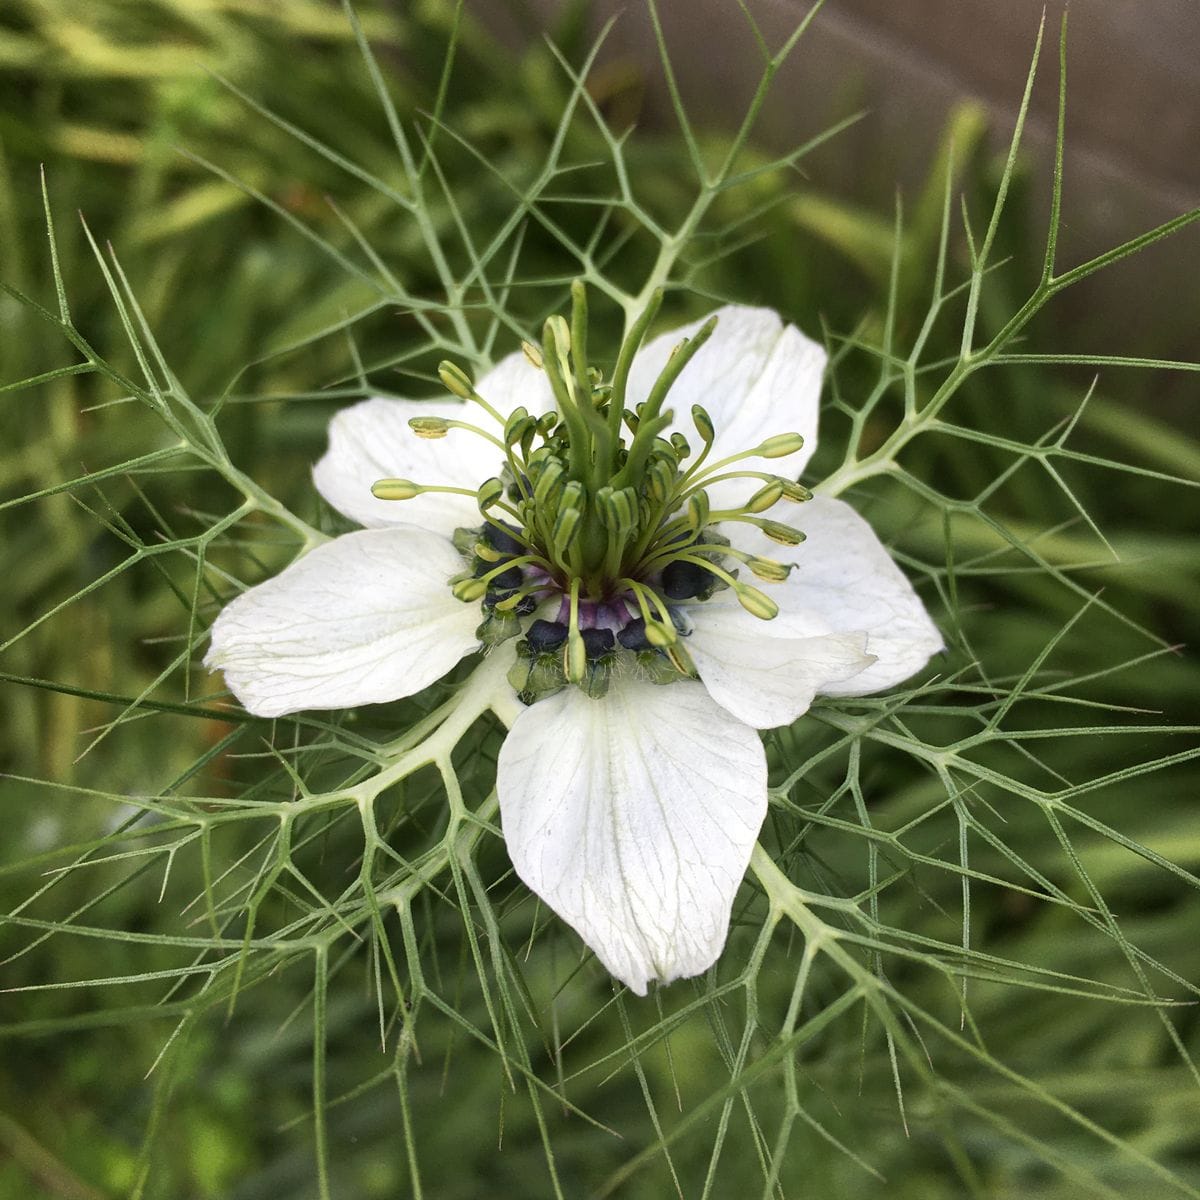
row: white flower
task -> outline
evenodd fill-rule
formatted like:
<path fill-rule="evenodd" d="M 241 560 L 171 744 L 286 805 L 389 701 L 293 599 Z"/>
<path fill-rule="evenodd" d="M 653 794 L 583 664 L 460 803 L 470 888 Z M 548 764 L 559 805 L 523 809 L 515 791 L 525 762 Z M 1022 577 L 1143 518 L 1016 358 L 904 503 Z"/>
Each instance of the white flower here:
<path fill-rule="evenodd" d="M 321 494 L 338 510 L 366 527 L 313 549 L 280 575 L 246 591 L 224 609 L 213 628 L 207 666 L 223 669 L 228 686 L 251 713 L 273 716 L 392 700 L 420 691 L 481 645 L 515 639 L 512 677 L 526 703 L 501 749 L 496 780 L 507 847 L 519 877 L 583 937 L 611 973 L 642 995 L 650 980 L 669 981 L 705 971 L 723 949 L 734 899 L 767 808 L 767 764 L 758 731 L 795 721 L 821 695 L 862 695 L 894 686 L 921 669 L 943 641 L 905 576 L 866 524 L 845 502 L 806 494 L 794 481 L 815 447 L 824 350 L 770 311 L 730 306 L 717 312 L 716 328 L 697 322 L 642 345 L 614 389 L 633 417 L 620 428 L 629 443 L 614 446 L 609 435 L 621 416 L 573 363 L 565 323 L 548 322 L 545 358 L 534 350 L 506 358 L 473 387 L 453 368 L 442 373 L 455 393 L 491 406 L 483 422 L 494 437 L 507 421 L 511 504 L 484 489 L 487 524 L 476 494 L 484 481 L 502 475 L 505 454 L 478 431 L 460 427 L 479 415 L 469 402 L 372 399 L 340 412 L 331 424 L 329 450 L 313 470 Z M 382 476 L 406 478 L 463 490 L 432 491 L 390 484 L 390 493 L 412 497 L 399 504 L 371 494 Z M 698 456 L 719 469 L 700 468 L 687 442 L 664 442 L 673 433 L 713 440 Z M 592 473 L 573 493 L 559 476 L 561 466 Z M 654 442 L 662 372 L 675 373 Z M 796 543 L 794 571 L 775 560 L 780 541 Z M 744 566 L 766 582 L 751 588 L 733 571 Z M 570 445 L 591 447 L 580 468 Z M 474 553 L 461 531 L 476 528 Z"/>

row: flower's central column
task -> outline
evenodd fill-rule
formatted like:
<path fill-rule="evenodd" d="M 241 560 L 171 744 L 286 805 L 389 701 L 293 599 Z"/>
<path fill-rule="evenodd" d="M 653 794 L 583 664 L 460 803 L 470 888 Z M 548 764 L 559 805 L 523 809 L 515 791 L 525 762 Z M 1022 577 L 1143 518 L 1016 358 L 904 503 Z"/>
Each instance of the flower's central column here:
<path fill-rule="evenodd" d="M 630 655 L 641 674 L 662 684 L 696 675 L 684 643 L 692 628 L 687 609 L 728 588 L 752 615 L 770 621 L 779 609 L 765 593 L 739 578 L 743 566 L 759 579 L 775 583 L 786 579 L 792 565 L 737 550 L 720 530 L 722 522 L 751 522 L 781 545 L 797 545 L 802 533 L 761 515 L 782 499 L 805 501 L 810 493 L 795 481 L 742 466 L 746 459 L 786 457 L 801 448 L 800 434 L 784 433 L 732 455 L 711 459 L 716 432 L 707 410 L 696 404 L 690 410 L 699 450 L 675 426 L 676 414 L 668 405 L 672 386 L 715 330 L 715 317 L 675 347 L 645 397 L 630 408 L 627 399 L 631 367 L 662 300 L 658 294 L 629 331 L 608 379 L 588 359 L 588 300 L 582 282 L 575 281 L 570 322 L 558 315 L 546 320 L 540 346 L 524 343 L 525 357 L 548 378 L 554 407 L 537 415 L 520 406 L 503 418 L 460 367 L 445 361 L 438 372 L 448 391 L 486 411 L 501 432 L 442 417 L 413 418 L 409 424 L 420 437 L 441 438 L 452 428 L 466 428 L 494 443 L 504 454 L 503 474 L 486 481 L 475 494 L 484 524 L 459 531 L 455 543 L 468 562 L 450 582 L 457 598 L 484 605 L 479 637 L 490 646 L 520 636 L 512 682 L 527 704 L 573 683 L 594 696 L 603 695 L 621 655 Z M 739 508 L 712 509 L 707 488 L 730 479 L 754 479 L 762 485 Z M 405 499 L 433 489 L 404 480 L 382 480 L 372 490 L 381 499 Z"/>

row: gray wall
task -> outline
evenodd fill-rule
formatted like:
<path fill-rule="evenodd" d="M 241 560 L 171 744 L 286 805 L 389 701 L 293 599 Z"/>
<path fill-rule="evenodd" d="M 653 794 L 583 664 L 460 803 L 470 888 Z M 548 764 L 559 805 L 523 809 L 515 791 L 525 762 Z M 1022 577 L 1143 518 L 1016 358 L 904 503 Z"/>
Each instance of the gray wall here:
<path fill-rule="evenodd" d="M 762 141 L 777 148 L 795 144 L 848 113 L 866 106 L 869 117 L 806 164 L 815 186 L 857 204 L 889 212 L 896 183 L 912 197 L 954 106 L 966 98 L 979 101 L 989 110 L 997 146 L 1007 138 L 1022 90 L 1043 8 L 1042 0 L 828 0 L 774 88 L 760 125 Z M 1068 159 L 1060 262 L 1070 265 L 1200 203 L 1200 0 L 1072 0 L 1068 36 Z M 1200 357 L 1200 228 L 1194 227 L 1141 258 L 1085 285 L 1064 309 L 1065 316 L 1085 309 L 1117 317 L 1123 351 L 1148 355 Z M 736 0 L 658 0 L 664 28 L 690 109 L 705 123 L 727 127 L 742 110 L 760 72 L 760 56 Z M 644 72 L 647 90 L 641 121 L 670 122 L 649 20 L 643 0 L 592 0 L 592 27 L 616 12 L 620 15 L 604 54 Z M 1058 28 L 1065 0 L 1049 0 L 1046 36 L 1027 142 L 1031 159 L 1044 173 L 1046 193 L 1057 98 Z M 812 5 L 801 0 L 747 0 L 769 43 L 779 45 Z M 563 0 L 523 0 L 546 29 L 566 10 Z M 513 0 L 476 0 L 479 12 Z M 1089 345 L 1098 353 L 1118 347 Z"/>

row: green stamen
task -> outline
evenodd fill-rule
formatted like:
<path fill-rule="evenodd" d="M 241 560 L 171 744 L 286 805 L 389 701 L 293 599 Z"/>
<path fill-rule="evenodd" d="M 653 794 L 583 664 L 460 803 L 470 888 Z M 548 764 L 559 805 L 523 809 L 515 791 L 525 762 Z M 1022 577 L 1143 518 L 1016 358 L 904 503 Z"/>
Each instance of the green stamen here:
<path fill-rule="evenodd" d="M 570 596 L 569 633 L 563 652 L 563 669 L 568 682 L 580 684 L 586 675 L 587 664 L 586 649 L 578 624 L 579 589 L 580 581 L 576 577 L 572 582 Z"/>

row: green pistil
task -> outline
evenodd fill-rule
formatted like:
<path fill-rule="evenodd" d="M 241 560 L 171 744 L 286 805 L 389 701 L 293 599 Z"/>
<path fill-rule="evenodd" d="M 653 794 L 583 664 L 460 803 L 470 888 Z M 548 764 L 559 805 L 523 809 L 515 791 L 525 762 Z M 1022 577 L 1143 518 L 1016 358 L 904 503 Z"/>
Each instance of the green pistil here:
<path fill-rule="evenodd" d="M 611 474 L 615 474 L 618 465 L 615 459 L 615 449 L 619 447 L 621 426 L 626 414 L 625 404 L 628 380 L 633 361 L 661 305 L 663 297 L 663 289 L 656 289 L 646 308 L 634 323 L 620 349 L 614 371 L 609 401 L 608 426 L 613 453 L 608 465 Z M 637 434 L 638 421 L 636 417 L 630 427 L 631 433 Z"/>
<path fill-rule="evenodd" d="M 510 595 L 496 601 L 493 606 L 496 610 L 506 613 L 512 612 L 527 598 L 534 593 L 543 589 L 544 583 L 526 583 Z"/>
<path fill-rule="evenodd" d="M 570 331 L 571 353 L 575 371 L 576 398 L 591 398 L 593 389 L 589 374 L 587 354 L 588 316 L 586 289 L 582 281 L 577 279 L 572 283 L 572 315 Z"/>

